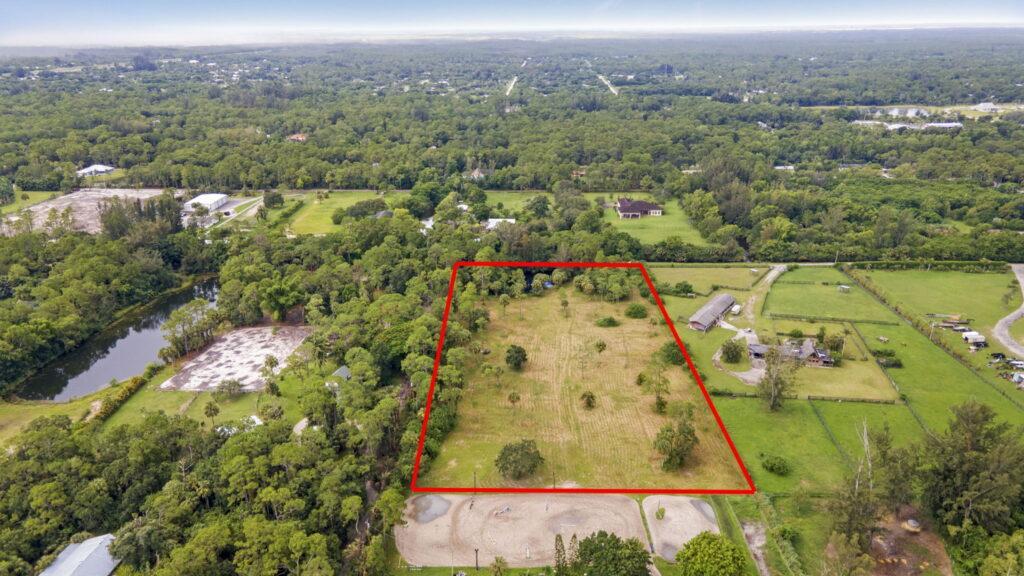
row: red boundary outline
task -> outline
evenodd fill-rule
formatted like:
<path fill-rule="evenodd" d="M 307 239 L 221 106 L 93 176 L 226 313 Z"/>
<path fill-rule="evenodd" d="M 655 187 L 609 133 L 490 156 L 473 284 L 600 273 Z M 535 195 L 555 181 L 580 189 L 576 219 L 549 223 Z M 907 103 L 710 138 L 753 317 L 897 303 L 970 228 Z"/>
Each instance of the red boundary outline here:
<path fill-rule="evenodd" d="M 483 262 L 459 261 L 453 264 L 442 322 L 416 455 L 410 488 L 412 492 L 429 493 L 567 493 L 608 494 L 752 494 L 756 492 L 756 487 L 707 390 L 658 293 L 644 265 L 639 262 L 552 262 L 492 261 Z M 417 483 L 430 413 L 449 319 L 458 270 L 464 267 L 503 267 L 586 268 L 620 268 L 639 269 L 676 342 L 684 356 L 691 373 L 695 379 L 749 487 L 744 489 L 643 489 L 621 488 L 582 488 L 454 487 L 419 487 Z"/>

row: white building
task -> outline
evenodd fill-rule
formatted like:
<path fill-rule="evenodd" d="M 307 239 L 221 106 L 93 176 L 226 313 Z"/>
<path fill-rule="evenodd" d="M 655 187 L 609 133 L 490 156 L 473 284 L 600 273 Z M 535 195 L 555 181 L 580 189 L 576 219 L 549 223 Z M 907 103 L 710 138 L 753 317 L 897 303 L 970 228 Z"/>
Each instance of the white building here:
<path fill-rule="evenodd" d="M 120 561 L 113 558 L 108 549 L 114 538 L 111 533 L 86 540 L 80 543 L 68 545 L 46 569 L 39 576 L 107 576 L 114 572 Z"/>
<path fill-rule="evenodd" d="M 492 230 L 496 228 L 499 224 L 504 223 L 515 224 L 517 219 L 511 218 L 491 218 L 486 220 L 485 225 L 486 230 Z"/>
<path fill-rule="evenodd" d="M 111 173 L 115 171 L 115 168 L 107 165 L 99 164 L 94 164 L 76 172 L 77 176 L 82 177 L 94 176 Z"/>
<path fill-rule="evenodd" d="M 211 213 L 228 202 L 228 196 L 224 194 L 214 193 L 208 193 L 202 194 L 188 201 L 184 205 L 184 212 L 189 213 L 193 212 L 200 206 L 204 207 Z"/>

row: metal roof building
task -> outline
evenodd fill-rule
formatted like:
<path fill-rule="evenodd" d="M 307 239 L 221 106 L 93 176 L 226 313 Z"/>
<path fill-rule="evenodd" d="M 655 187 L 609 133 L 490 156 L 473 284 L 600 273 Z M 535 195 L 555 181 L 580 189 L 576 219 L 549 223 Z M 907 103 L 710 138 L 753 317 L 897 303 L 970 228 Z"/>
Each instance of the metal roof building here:
<path fill-rule="evenodd" d="M 216 193 L 205 193 L 197 196 L 185 203 L 184 208 L 185 212 L 191 212 L 200 206 L 204 206 L 207 210 L 211 212 L 227 203 L 228 199 L 227 195 Z"/>
<path fill-rule="evenodd" d="M 70 544 L 60 553 L 51 565 L 41 572 L 39 576 L 109 576 L 117 567 L 120 561 L 112 557 L 108 549 L 114 538 L 111 533 L 89 539 L 77 544 Z"/>
<path fill-rule="evenodd" d="M 736 302 L 735 298 L 729 294 L 719 294 L 713 298 L 689 318 L 689 327 L 694 330 L 707 331 L 715 325 Z"/>

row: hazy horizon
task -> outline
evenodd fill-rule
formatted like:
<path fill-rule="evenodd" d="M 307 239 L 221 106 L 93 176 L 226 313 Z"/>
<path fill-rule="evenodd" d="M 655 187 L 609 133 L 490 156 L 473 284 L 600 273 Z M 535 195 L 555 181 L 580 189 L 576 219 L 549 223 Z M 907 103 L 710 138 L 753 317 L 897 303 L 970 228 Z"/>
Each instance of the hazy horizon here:
<path fill-rule="evenodd" d="M 386 40 L 415 38 L 532 35 L 605 36 L 850 29 L 1024 27 L 1024 4 L 1015 0 L 981 0 L 973 3 L 918 0 L 850 0 L 842 2 L 721 0 L 717 2 L 656 0 L 524 0 L 513 4 L 479 3 L 464 0 L 348 2 L 308 1 L 290 6 L 264 0 L 205 3 L 200 0 L 133 2 L 123 0 L 83 3 L 66 0 L 52 0 L 0 8 L 0 47 L 50 47 L 182 46 L 248 44 L 274 44 Z"/>

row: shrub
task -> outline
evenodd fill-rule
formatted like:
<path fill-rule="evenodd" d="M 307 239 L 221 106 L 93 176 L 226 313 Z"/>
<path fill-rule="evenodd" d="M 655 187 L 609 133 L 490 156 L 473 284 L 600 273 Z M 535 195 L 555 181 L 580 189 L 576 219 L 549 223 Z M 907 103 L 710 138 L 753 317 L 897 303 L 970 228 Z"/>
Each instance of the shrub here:
<path fill-rule="evenodd" d="M 532 475 L 544 461 L 534 440 L 524 439 L 504 446 L 495 461 L 496 467 L 505 478 L 516 480 Z"/>
<path fill-rule="evenodd" d="M 599 327 L 615 327 L 620 325 L 619 321 L 613 317 L 609 316 L 598 319 L 595 324 Z"/>
<path fill-rule="evenodd" d="M 722 355 L 724 362 L 736 364 L 741 360 L 743 352 L 743 348 L 739 341 L 734 339 L 730 339 L 723 344 L 722 349 Z"/>
<path fill-rule="evenodd" d="M 507 365 L 514 370 L 520 370 L 527 361 L 527 353 L 525 349 L 517 345 L 511 345 L 506 352 L 505 360 Z"/>
<path fill-rule="evenodd" d="M 733 543 L 724 536 L 707 532 L 702 532 L 683 546 L 676 556 L 676 561 L 683 576 L 739 576 L 746 571 L 746 561 L 744 553 Z"/>
<path fill-rule="evenodd" d="M 789 336 L 792 338 L 796 339 L 803 338 L 804 334 L 802 330 L 798 329 L 794 329 L 789 332 Z"/>
<path fill-rule="evenodd" d="M 596 396 L 593 392 L 588 390 L 584 392 L 581 396 L 581 400 L 583 404 L 586 409 L 593 409 L 596 405 Z"/>
<path fill-rule="evenodd" d="M 681 365 L 685 363 L 685 358 L 682 351 L 676 342 L 674 340 L 664 343 L 659 351 L 659 354 L 664 361 L 670 364 Z"/>
<path fill-rule="evenodd" d="M 663 507 L 659 507 L 656 512 L 656 519 L 659 520 L 663 520 L 665 516 L 666 512 L 665 508 Z"/>
<path fill-rule="evenodd" d="M 779 476 L 787 476 L 791 471 L 790 463 L 782 457 L 775 455 L 762 455 L 762 466 L 766 471 Z"/>
<path fill-rule="evenodd" d="M 625 314 L 628 318 L 639 319 L 647 317 L 648 311 L 646 307 L 639 303 L 631 303 L 626 309 Z"/>

